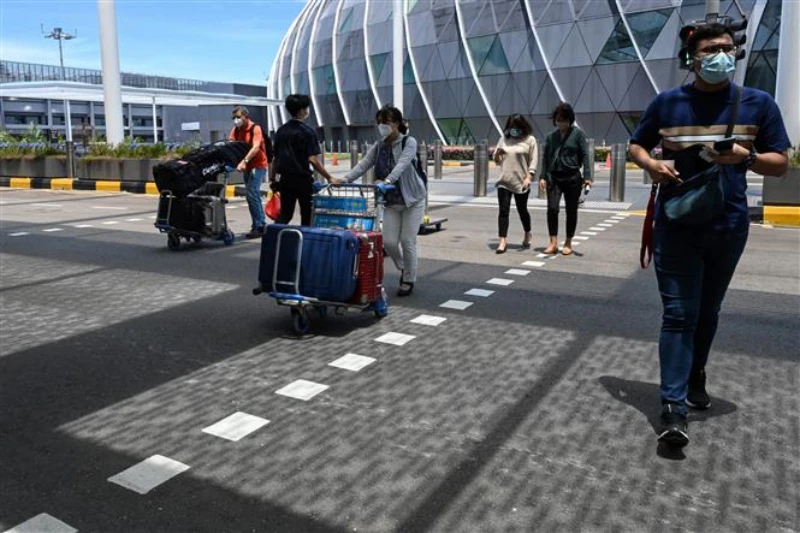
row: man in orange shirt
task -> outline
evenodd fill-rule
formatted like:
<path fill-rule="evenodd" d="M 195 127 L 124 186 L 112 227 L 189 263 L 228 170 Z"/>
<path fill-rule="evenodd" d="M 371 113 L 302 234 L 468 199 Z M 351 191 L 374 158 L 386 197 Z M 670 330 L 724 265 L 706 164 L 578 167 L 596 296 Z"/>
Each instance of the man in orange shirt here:
<path fill-rule="evenodd" d="M 237 106 L 231 114 L 235 125 L 230 134 L 230 140 L 247 143 L 251 148 L 244 158 L 237 166 L 236 170 L 244 173 L 244 182 L 247 190 L 246 197 L 252 221 L 251 231 L 244 236 L 249 239 L 261 237 L 265 231 L 266 219 L 261 198 L 261 185 L 265 179 L 268 165 L 266 151 L 266 144 L 261 127 L 250 120 L 248 110 L 242 106 Z"/>

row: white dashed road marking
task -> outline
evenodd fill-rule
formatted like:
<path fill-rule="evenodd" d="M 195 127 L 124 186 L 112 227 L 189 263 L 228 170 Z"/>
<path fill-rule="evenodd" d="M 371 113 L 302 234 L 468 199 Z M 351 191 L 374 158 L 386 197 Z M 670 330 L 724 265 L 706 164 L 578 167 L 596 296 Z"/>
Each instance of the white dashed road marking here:
<path fill-rule="evenodd" d="M 255 431 L 268 424 L 268 420 L 242 412 L 237 412 L 204 429 L 203 428 L 202 432 L 231 441 L 235 442 Z"/>
<path fill-rule="evenodd" d="M 61 204 L 38 203 L 34 203 L 30 205 L 32 206 L 39 207 L 48 207 L 59 208 L 64 206 Z"/>
<path fill-rule="evenodd" d="M 446 318 L 423 314 L 411 320 L 410 322 L 417 324 L 433 326 L 437 326 L 447 320 Z"/>
<path fill-rule="evenodd" d="M 44 232 L 54 232 L 63 231 L 62 228 L 50 228 L 42 230 Z"/>
<path fill-rule="evenodd" d="M 583 231 L 582 230 L 581 235 L 593 236 L 597 236 L 598 234 L 598 232 L 594 231 Z"/>
<path fill-rule="evenodd" d="M 110 225 L 119 224 L 119 222 L 117 221 L 113 221 L 113 220 L 111 221 L 106 221 L 101 223 L 104 225 Z"/>
<path fill-rule="evenodd" d="M 27 232 L 16 232 L 14 233 L 10 233 L 9 236 L 14 237 L 24 236 L 30 234 Z"/>
<path fill-rule="evenodd" d="M 116 210 L 127 210 L 128 208 L 129 207 L 109 206 L 90 206 L 95 209 Z"/>
<path fill-rule="evenodd" d="M 515 282 L 514 281 L 514 280 L 499 278 L 493 278 L 485 282 L 488 284 L 492 284 L 495 285 L 506 286 L 510 285 Z"/>
<path fill-rule="evenodd" d="M 137 222 L 142 220 L 144 219 L 136 218 L 132 218 L 130 219 L 126 219 L 127 222 Z"/>
<path fill-rule="evenodd" d="M 527 276 L 531 272 L 530 270 L 518 269 L 510 269 L 506 271 L 505 270 L 504 274 L 520 276 Z"/>
<path fill-rule="evenodd" d="M 448 300 L 438 307 L 453 309 L 458 310 L 464 310 L 473 305 L 473 302 L 470 302 L 458 300 Z"/>
<path fill-rule="evenodd" d="M 596 226 L 600 227 L 607 228 L 613 227 L 613 224 L 605 223 L 601 223 Z"/>
<path fill-rule="evenodd" d="M 550 254 L 540 253 L 536 256 L 539 258 L 546 258 L 550 257 Z"/>
<path fill-rule="evenodd" d="M 496 291 L 481 289 L 473 288 L 463 294 L 470 296 L 487 297 L 492 295 Z"/>
<path fill-rule="evenodd" d="M 542 261 L 526 261 L 521 264 L 524 266 L 534 267 L 538 268 L 544 266 L 546 263 Z M 550 257 L 546 254 L 541 254 L 545 257 Z"/>
<path fill-rule="evenodd" d="M 45 513 L 42 513 L 4 532 L 6 533 L 76 533 L 78 530 L 55 518 Z"/>
<path fill-rule="evenodd" d="M 329 386 L 301 379 L 295 381 L 275 392 L 277 394 L 305 401 L 307 401 L 323 391 L 327 390 Z"/>
<path fill-rule="evenodd" d="M 338 368 L 355 372 L 359 371 L 370 364 L 376 361 L 377 359 L 351 353 L 349 353 L 344 356 L 328 364 L 328 366 L 332 366 Z"/>
<path fill-rule="evenodd" d="M 595 226 L 590 228 L 591 231 L 600 232 L 605 231 L 606 228 L 604 227 Z"/>
<path fill-rule="evenodd" d="M 574 235 L 573 240 L 582 241 L 590 240 L 589 239 L 589 237 L 583 236 L 575 236 Z"/>
<path fill-rule="evenodd" d="M 77 224 L 79 225 L 74 225 L 75 228 L 86 228 L 93 227 L 93 225 L 89 224 Z"/>
<path fill-rule="evenodd" d="M 378 342 L 399 346 L 403 346 L 415 338 L 415 335 L 410 335 L 399 333 L 393 332 L 389 332 L 374 340 Z"/>
<path fill-rule="evenodd" d="M 153 455 L 147 459 L 108 479 L 108 481 L 119 485 L 140 494 L 146 494 L 156 487 L 190 468 L 189 466 L 169 458 L 159 455 Z"/>

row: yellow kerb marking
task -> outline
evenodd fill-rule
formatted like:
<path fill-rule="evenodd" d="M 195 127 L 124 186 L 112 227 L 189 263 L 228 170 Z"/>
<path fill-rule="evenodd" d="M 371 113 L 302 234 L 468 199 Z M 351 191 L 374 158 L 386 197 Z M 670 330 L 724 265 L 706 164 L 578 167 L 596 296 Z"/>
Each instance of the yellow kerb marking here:
<path fill-rule="evenodd" d="M 53 190 L 73 190 L 73 180 L 69 178 L 56 178 L 52 179 L 51 178 L 50 187 Z"/>
<path fill-rule="evenodd" d="M 121 188 L 121 183 L 118 181 L 96 181 L 96 191 L 115 192 L 120 192 Z"/>
<path fill-rule="evenodd" d="M 31 178 L 23 177 L 12 177 L 10 181 L 10 188 L 22 188 L 26 189 L 30 188 Z"/>

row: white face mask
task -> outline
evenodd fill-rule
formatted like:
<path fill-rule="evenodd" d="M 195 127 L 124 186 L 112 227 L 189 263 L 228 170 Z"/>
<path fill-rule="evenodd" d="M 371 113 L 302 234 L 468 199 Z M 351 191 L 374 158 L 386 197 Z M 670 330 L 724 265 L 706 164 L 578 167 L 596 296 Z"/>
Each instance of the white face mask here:
<path fill-rule="evenodd" d="M 392 132 L 392 128 L 390 125 L 386 124 L 379 124 L 378 127 L 379 135 L 383 138 L 385 138 L 389 136 Z"/>
<path fill-rule="evenodd" d="M 238 117 L 237 117 L 233 119 L 233 120 L 235 127 L 240 128 L 243 124 L 244 122 L 242 118 Z"/>

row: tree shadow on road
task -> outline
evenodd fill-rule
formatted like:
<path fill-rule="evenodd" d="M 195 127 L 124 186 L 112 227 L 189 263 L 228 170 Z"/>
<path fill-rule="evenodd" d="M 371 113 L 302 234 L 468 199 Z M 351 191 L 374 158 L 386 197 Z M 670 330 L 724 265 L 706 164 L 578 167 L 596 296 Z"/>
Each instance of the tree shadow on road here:
<path fill-rule="evenodd" d="M 656 435 L 659 431 L 661 408 L 659 398 L 659 384 L 632 380 L 627 380 L 613 376 L 601 376 L 598 380 L 614 399 L 633 407 L 646 417 Z M 706 411 L 689 410 L 689 422 L 702 422 L 715 417 L 731 414 L 737 410 L 736 404 L 716 397 L 712 397 L 712 407 Z M 659 444 L 657 454 L 663 458 L 675 460 L 681 460 L 686 457 L 681 450 Z"/>

